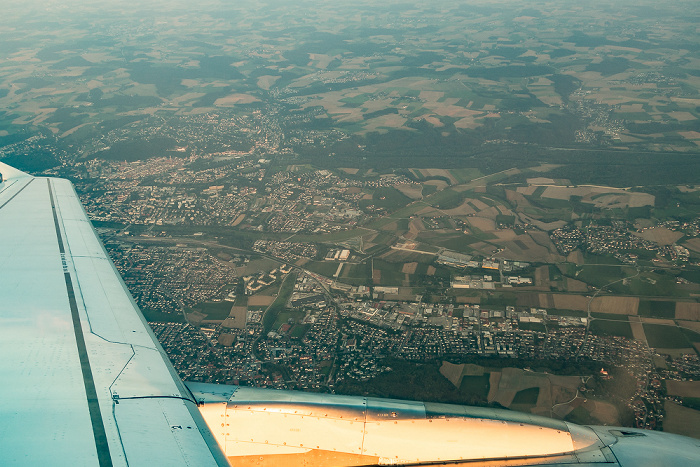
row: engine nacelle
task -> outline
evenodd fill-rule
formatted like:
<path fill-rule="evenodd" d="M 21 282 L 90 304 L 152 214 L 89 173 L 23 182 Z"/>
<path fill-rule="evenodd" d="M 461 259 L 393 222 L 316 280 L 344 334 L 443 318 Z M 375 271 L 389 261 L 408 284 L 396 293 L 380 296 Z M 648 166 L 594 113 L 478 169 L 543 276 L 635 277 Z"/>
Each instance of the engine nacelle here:
<path fill-rule="evenodd" d="M 488 408 L 361 397 L 320 394 L 196 383 L 187 383 L 199 404 L 201 413 L 232 464 L 237 465 L 383 465 L 476 460 L 487 462 L 498 461 L 498 465 L 518 465 L 596 463 L 618 463 L 609 446 L 618 438 L 609 434 L 599 435 L 591 428 L 518 412 Z"/>

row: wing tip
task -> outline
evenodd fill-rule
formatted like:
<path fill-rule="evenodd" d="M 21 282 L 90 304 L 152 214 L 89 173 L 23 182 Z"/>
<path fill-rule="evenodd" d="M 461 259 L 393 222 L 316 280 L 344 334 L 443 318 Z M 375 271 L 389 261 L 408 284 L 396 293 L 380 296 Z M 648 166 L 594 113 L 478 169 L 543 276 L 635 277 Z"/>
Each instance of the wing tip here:
<path fill-rule="evenodd" d="M 15 168 L 0 161 L 0 183 L 2 183 L 9 180 L 23 178 L 31 177 L 32 176 Z"/>

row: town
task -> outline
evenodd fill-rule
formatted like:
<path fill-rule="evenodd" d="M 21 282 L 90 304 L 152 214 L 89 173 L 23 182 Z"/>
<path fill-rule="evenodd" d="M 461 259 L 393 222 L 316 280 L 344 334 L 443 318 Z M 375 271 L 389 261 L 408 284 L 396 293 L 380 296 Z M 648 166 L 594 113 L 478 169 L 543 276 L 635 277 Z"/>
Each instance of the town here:
<path fill-rule="evenodd" d="M 661 353 L 638 340 L 602 333 L 589 332 L 589 318 L 542 308 L 445 303 L 425 303 L 420 295 L 411 300 L 383 300 L 396 291 L 384 287 L 337 288 L 332 280 L 298 267 L 274 263 L 254 258 L 255 253 L 214 257 L 203 247 L 124 244 L 106 243 L 119 269 L 143 310 L 161 310 L 160 321 L 152 322 L 152 328 L 184 380 L 328 392 L 340 391 L 348 381 L 365 382 L 392 371 L 391 362 L 397 360 L 436 365 L 443 361 L 460 362 L 498 359 L 501 366 L 517 366 L 526 361 L 538 368 L 586 362 L 595 367 L 594 380 L 602 383 L 582 386 L 582 397 L 606 397 L 631 418 L 627 422 L 639 427 L 654 428 L 662 426 L 666 401 L 681 403 L 683 398 L 667 393 L 660 381 L 684 381 L 700 375 L 700 361 L 695 353 Z M 632 381 L 624 391 L 611 391 L 603 382 L 613 378 Z M 204 301 L 221 311 L 218 316 L 197 311 L 197 304 Z M 471 403 L 488 404 L 489 400 L 484 396 L 472 398 Z M 498 267 L 498 262 L 492 260 L 485 265 Z M 199 278 L 191 281 L 181 273 Z M 153 280 L 155 271 L 161 280 Z"/>

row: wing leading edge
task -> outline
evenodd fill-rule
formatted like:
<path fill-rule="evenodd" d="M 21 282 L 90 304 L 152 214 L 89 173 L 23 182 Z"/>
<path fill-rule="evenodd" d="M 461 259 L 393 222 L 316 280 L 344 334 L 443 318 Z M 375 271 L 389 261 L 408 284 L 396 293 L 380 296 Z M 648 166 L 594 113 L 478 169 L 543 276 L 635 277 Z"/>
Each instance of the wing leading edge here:
<path fill-rule="evenodd" d="M 90 223 L 71 184 L 67 180 L 33 177 L 0 163 L 0 221 L 0 355 L 4 356 L 0 364 L 0 458 L 3 464 L 90 465 L 229 465 L 205 424 L 188 389 L 183 385 L 141 314 L 105 251 Z"/>

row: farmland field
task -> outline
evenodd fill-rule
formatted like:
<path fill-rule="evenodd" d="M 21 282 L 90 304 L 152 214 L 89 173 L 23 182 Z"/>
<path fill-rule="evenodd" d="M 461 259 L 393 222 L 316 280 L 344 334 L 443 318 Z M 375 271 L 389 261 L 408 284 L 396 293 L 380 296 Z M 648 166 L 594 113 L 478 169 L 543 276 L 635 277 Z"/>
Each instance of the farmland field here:
<path fill-rule="evenodd" d="M 633 338 L 633 334 L 629 322 L 625 321 L 615 321 L 595 320 L 590 323 L 590 331 L 596 334 L 617 336 L 624 337 L 631 339 Z"/>
<path fill-rule="evenodd" d="M 648 342 L 651 347 L 666 349 L 683 348 L 692 347 L 679 327 L 674 326 L 662 325 L 658 324 L 644 323 L 644 329 Z"/>
<path fill-rule="evenodd" d="M 696 438 L 700 438 L 700 411 L 680 406 L 670 401 L 665 401 L 664 406 L 666 414 L 663 427 L 665 432 L 675 433 Z"/>

